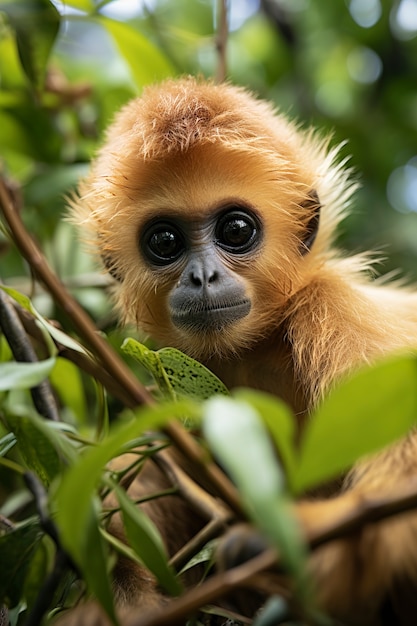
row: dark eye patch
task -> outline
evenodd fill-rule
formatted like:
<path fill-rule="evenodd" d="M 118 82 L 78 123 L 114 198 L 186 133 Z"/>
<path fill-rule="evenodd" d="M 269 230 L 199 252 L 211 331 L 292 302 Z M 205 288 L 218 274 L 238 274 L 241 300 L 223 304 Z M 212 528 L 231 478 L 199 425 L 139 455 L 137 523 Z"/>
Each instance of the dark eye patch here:
<path fill-rule="evenodd" d="M 184 252 L 186 248 L 184 236 L 181 230 L 175 224 L 165 221 L 155 221 L 146 228 L 140 240 L 142 250 L 147 259 L 152 263 L 158 265 L 168 265 L 176 261 Z"/>
<path fill-rule="evenodd" d="M 231 207 L 221 214 L 216 224 L 215 231 L 215 240 L 217 245 L 228 252 L 235 254 L 242 254 L 252 249 L 259 242 L 260 231 L 259 222 L 255 215 L 248 211 L 239 208 Z"/>

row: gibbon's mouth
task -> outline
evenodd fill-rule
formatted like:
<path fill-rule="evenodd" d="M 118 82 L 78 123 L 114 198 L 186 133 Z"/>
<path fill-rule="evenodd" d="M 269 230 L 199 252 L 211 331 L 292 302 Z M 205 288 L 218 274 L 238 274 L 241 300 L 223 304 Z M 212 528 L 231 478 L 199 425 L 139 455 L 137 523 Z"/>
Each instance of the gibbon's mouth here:
<path fill-rule="evenodd" d="M 173 324 L 179 328 L 183 328 L 200 332 L 205 332 L 218 330 L 219 331 L 225 327 L 241 319 L 249 314 L 251 307 L 250 299 L 246 299 L 241 301 L 233 303 L 220 303 L 211 307 L 196 307 L 189 309 L 171 310 L 171 317 Z"/>

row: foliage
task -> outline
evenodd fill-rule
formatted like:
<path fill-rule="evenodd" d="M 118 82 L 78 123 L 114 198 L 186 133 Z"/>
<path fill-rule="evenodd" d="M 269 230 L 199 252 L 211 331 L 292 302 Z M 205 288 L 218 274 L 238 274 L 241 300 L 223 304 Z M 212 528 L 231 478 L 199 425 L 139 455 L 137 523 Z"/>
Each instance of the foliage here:
<path fill-rule="evenodd" d="M 115 110 L 149 82 L 184 72 L 214 75 L 217 63 L 214 41 L 216 34 L 211 1 L 160 0 L 122 21 L 115 1 L 77 0 L 54 4 L 48 0 L 13 0 L 0 3 L 0 138 L 2 175 L 11 199 L 66 287 L 94 317 L 96 329 L 104 330 L 115 354 L 104 360 L 81 333 L 74 316 L 56 305 L 55 295 L 33 280 L 5 219 L 0 240 L 2 289 L 0 360 L 0 602 L 9 605 L 11 623 L 50 623 L 57 608 L 74 602 L 73 578 L 76 571 L 114 619 L 109 574 L 117 551 L 147 566 L 169 595 L 184 594 L 174 561 L 170 562 L 156 527 L 124 492 L 125 472 L 110 471 L 107 464 L 123 452 L 136 451 L 135 470 L 139 471 L 147 457 L 164 449 L 179 427 L 190 451 L 196 445 L 202 460 L 191 457 L 196 471 L 210 472 L 214 492 L 219 487 L 210 471 L 213 455 L 239 488 L 238 507 L 279 552 L 296 582 L 296 601 L 316 624 L 323 618 L 310 613 L 310 591 L 304 568 L 307 548 L 290 510 L 290 498 L 338 476 L 360 456 L 376 450 L 405 434 L 415 421 L 417 364 L 414 357 L 398 357 L 363 371 L 336 390 L 312 417 L 300 442 L 292 413 L 283 403 L 267 395 L 248 390 L 230 393 L 204 368 L 172 348 L 155 351 L 132 338 L 126 340 L 115 326 L 104 290 L 105 282 L 76 241 L 71 226 L 63 220 L 66 198 L 87 169 L 102 132 Z M 233 3 L 228 48 L 230 80 L 247 84 L 301 118 L 334 130 L 336 142 L 349 136 L 355 167 L 365 175 L 358 201 L 364 215 L 354 214 L 344 245 L 380 245 L 389 231 L 395 258 L 411 271 L 417 255 L 416 209 L 397 181 L 408 176 L 411 190 L 417 175 L 415 150 L 416 114 L 416 32 L 406 29 L 398 14 L 403 1 L 391 9 L 391 2 L 369 2 L 369 18 L 341 1 L 280 1 Z M 14 301 L 18 304 L 21 344 L 35 348 L 35 359 L 17 363 L 12 353 L 17 335 L 5 332 L 5 313 Z M 106 532 L 111 514 L 102 503 L 110 491 L 115 492 L 130 546 L 125 546 Z M 272 598 L 256 624 L 288 622 L 288 607 L 282 598 Z M 148 397 L 141 384 L 155 383 L 157 403 L 139 408 L 128 371 L 135 372 L 138 393 Z M 195 546 L 184 568 L 199 562 L 211 565 L 213 544 Z M 118 362 L 131 368 L 117 380 L 108 368 Z M 237 505 L 223 491 L 225 508 Z M 199 437 L 179 424 L 201 428 Z M 54 396 L 45 391 L 45 380 L 51 383 Z M 372 22 L 372 8 L 381 14 Z"/>
<path fill-rule="evenodd" d="M 148 518 L 136 508 L 116 481 L 122 479 L 106 470 L 107 463 L 119 454 L 148 444 L 147 432 L 166 426 L 172 419 L 192 418 L 194 424 L 201 423 L 207 443 L 238 486 L 246 514 L 279 549 L 284 562 L 299 582 L 299 600 L 308 598 L 304 571 L 305 545 L 288 506 L 290 491 L 299 492 L 335 477 L 361 455 L 372 451 L 405 434 L 414 423 L 417 404 L 417 361 L 410 357 L 397 357 L 358 374 L 335 391 L 313 416 L 299 447 L 294 444 L 294 420 L 284 405 L 277 399 L 258 392 L 241 390 L 232 397 L 220 395 L 208 400 L 196 400 L 194 382 L 191 389 L 193 398 L 171 401 L 125 413 L 100 442 L 60 423 L 42 420 L 31 407 L 16 408 L 12 389 L 30 388 L 34 381 L 27 378 L 26 368 L 32 368 L 34 376 L 46 378 L 45 361 L 28 364 L 24 370 L 15 369 L 9 375 L 11 391 L 2 399 L 3 434 L 0 443 L 1 457 L 4 467 L 44 484 L 41 493 L 49 501 L 47 516 L 52 515 L 60 540 L 56 545 L 57 552 L 64 549 L 82 573 L 90 589 L 101 601 L 111 616 L 113 611 L 106 563 L 109 551 L 104 531 L 106 516 L 100 513 L 99 498 L 108 488 L 115 489 L 131 549 L 130 556 L 149 567 L 169 593 L 177 594 L 181 591 L 157 531 Z M 7 528 L 0 541 L 3 570 L 8 576 L 0 579 L 1 598 L 13 606 L 26 600 L 29 612 L 32 608 L 26 595 L 27 586 L 36 584 L 31 578 L 31 566 L 48 534 L 47 520 L 30 517 L 13 499 L 5 502 L 4 509 L 10 515 L 23 517 L 22 521 Z M 202 373 L 197 363 L 195 369 L 201 377 L 203 391 L 216 385 L 209 371 Z M 176 352 L 175 361 L 170 360 L 170 367 L 190 369 L 190 359 Z M 172 395 L 176 395 L 176 379 L 182 396 L 185 392 L 183 379 L 171 377 Z M 156 381 L 161 380 L 161 364 L 150 365 Z M 44 574 L 53 567 L 51 554 L 43 563 Z M 275 451 L 286 461 L 286 473 L 276 459 Z M 38 510 L 45 507 L 34 489 L 34 494 Z M 36 569 L 38 594 L 43 592 Z M 1 367 L 10 369 L 10 363 L 4 362 Z M 164 379 L 161 392 L 167 389 Z M 353 437 L 360 430 L 361 437 Z M 14 496 L 22 492 L 22 485 Z M 318 459 L 317 450 L 323 451 Z"/>

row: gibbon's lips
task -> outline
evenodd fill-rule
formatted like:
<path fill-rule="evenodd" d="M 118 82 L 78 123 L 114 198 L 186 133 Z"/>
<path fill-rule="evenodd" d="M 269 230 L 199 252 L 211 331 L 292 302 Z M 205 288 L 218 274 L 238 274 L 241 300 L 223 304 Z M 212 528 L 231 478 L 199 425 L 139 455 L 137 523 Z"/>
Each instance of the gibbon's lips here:
<path fill-rule="evenodd" d="M 173 324 L 179 328 L 184 328 L 201 332 L 207 331 L 220 330 L 226 326 L 235 322 L 241 319 L 249 314 L 251 307 L 251 303 L 249 299 L 245 299 L 240 301 L 232 303 L 219 303 L 213 306 L 207 306 L 193 307 L 174 310 L 171 309 L 171 317 Z"/>

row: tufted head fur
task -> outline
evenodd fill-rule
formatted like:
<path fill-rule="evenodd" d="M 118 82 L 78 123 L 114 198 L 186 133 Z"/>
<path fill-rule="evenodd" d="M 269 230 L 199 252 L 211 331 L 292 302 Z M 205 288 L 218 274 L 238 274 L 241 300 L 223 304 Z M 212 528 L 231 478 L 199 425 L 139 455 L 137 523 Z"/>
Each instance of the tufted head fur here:
<path fill-rule="evenodd" d="M 307 283 L 326 258 L 336 255 L 331 249 L 336 225 L 342 218 L 353 187 L 348 181 L 346 171 L 334 162 L 337 150 L 328 150 L 328 140 L 319 139 L 312 131 L 304 132 L 266 102 L 258 100 L 244 89 L 227 84 L 218 85 L 185 77 L 147 88 L 141 97 L 132 101 L 121 110 L 108 130 L 104 144 L 93 163 L 90 175 L 80 186 L 79 197 L 72 204 L 74 218 L 115 278 L 115 297 L 124 320 L 130 320 L 162 343 L 170 343 L 196 356 L 235 353 L 267 333 L 273 319 L 276 324 L 287 301 Z M 241 199 L 258 211 L 264 224 L 264 254 L 260 254 L 249 263 L 232 267 L 249 285 L 254 314 L 220 336 L 185 336 L 172 327 L 166 312 L 166 301 L 175 277 L 169 272 L 151 272 L 141 258 L 138 241 L 141 225 L 152 216 L 171 211 L 186 216 L 207 214 L 224 199 Z"/>

